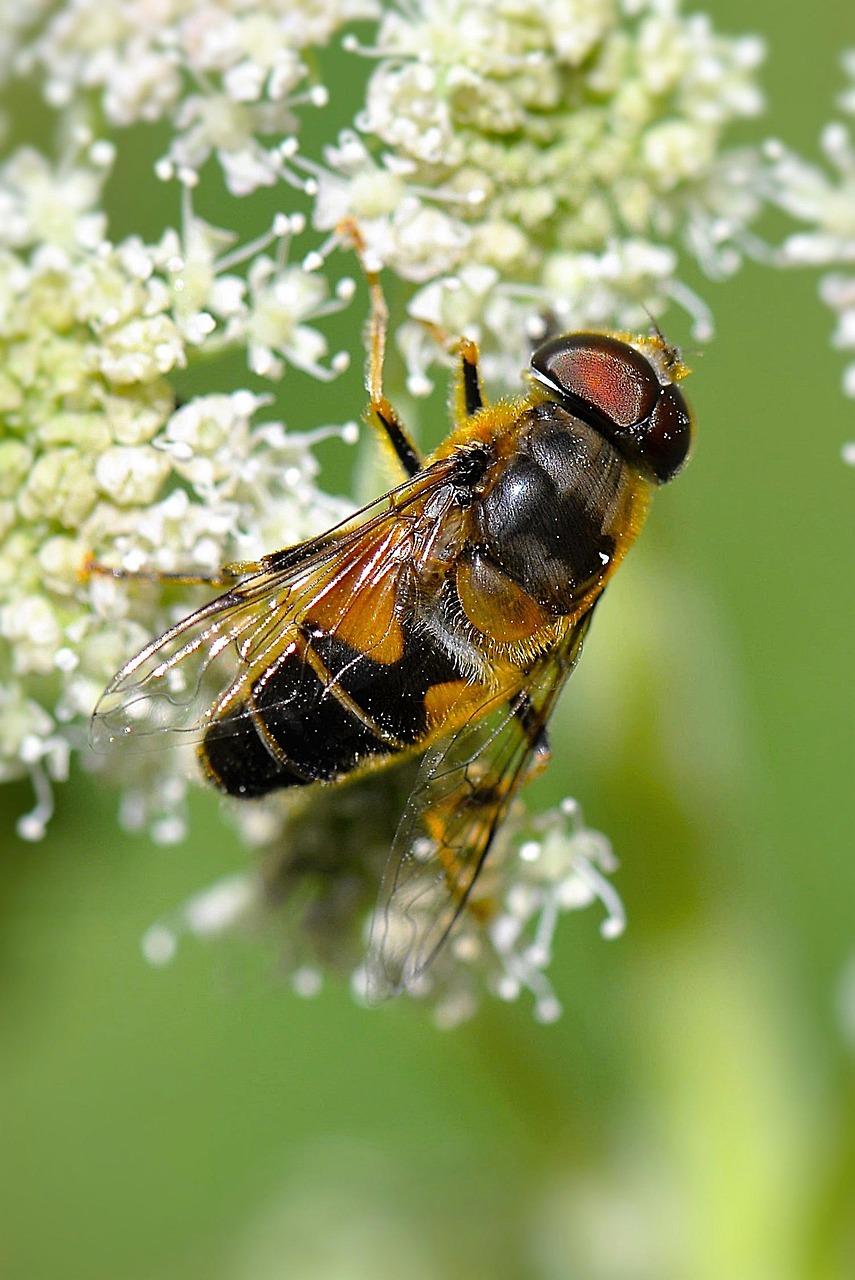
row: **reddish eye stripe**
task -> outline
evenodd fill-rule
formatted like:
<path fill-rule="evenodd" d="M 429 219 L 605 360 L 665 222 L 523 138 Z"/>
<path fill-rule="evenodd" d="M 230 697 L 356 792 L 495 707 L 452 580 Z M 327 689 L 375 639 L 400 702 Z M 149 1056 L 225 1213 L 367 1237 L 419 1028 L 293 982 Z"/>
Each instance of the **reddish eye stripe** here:
<path fill-rule="evenodd" d="M 540 348 L 532 361 L 533 368 L 568 396 L 576 398 L 620 427 L 627 428 L 646 419 L 654 409 L 661 387 L 649 362 L 637 351 L 623 342 L 607 335 L 581 335 L 559 339 Z"/>

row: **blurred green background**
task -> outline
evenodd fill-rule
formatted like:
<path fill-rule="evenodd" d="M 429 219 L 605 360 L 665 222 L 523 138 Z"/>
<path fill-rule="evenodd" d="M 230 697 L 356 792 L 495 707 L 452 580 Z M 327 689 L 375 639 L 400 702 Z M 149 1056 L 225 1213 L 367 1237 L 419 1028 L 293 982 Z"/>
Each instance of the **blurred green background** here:
<path fill-rule="evenodd" d="M 840 445 L 855 437 L 855 406 L 838 392 L 844 360 L 830 349 L 831 316 L 816 298 L 815 279 L 748 266 L 731 284 L 701 287 L 716 312 L 718 339 L 695 364 L 689 389 L 700 421 L 697 453 L 686 475 L 659 497 L 643 540 L 607 594 L 582 663 L 559 709 L 545 803 L 571 791 L 615 845 L 630 928 L 617 943 L 600 939 L 598 909 L 564 919 L 551 972 L 566 1013 L 555 1027 L 536 1026 L 527 1006 L 487 1002 L 474 1022 L 452 1033 L 436 1032 L 424 1009 L 403 1000 L 367 1013 L 332 985 L 315 1001 L 300 1001 L 281 986 L 265 946 L 184 943 L 173 966 L 158 972 L 142 961 L 139 940 L 148 925 L 196 890 L 246 862 L 213 797 L 198 799 L 192 841 L 166 850 L 117 830 L 114 798 L 80 775 L 64 790 L 47 840 L 32 847 L 3 834 L 0 911 L 0 1276 L 16 1280 L 355 1280 L 388 1276 L 563 1280 L 842 1280 L 855 1274 L 855 929 L 852 543 L 855 473 L 840 462 Z M 753 135 L 778 135 L 811 157 L 842 82 L 837 56 L 855 41 L 853 13 L 826 1 L 805 26 L 803 7 L 719 2 L 711 10 L 722 31 L 760 30 L 767 38 L 769 114 Z M 359 371 L 322 396 L 322 420 L 354 413 Z M 2 791 L 2 833 L 31 802 L 24 786 Z M 140 164 L 158 151 L 141 135 Z"/>

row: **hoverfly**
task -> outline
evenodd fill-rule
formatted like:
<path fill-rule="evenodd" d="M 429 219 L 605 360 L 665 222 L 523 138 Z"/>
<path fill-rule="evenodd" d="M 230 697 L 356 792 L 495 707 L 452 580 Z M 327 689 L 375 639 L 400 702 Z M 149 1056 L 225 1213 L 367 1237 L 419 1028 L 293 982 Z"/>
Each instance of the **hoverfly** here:
<path fill-rule="evenodd" d="M 194 741 L 204 775 L 223 792 L 250 800 L 277 789 L 333 784 L 413 755 L 422 757 L 412 795 L 397 830 L 381 892 L 367 964 L 370 992 L 379 997 L 412 985 L 430 964 L 468 904 L 474 883 L 520 787 L 548 761 L 547 721 L 581 650 L 597 601 L 643 525 L 653 488 L 675 476 L 689 456 L 693 417 L 676 382 L 687 372 L 661 337 L 641 338 L 579 332 L 547 340 L 534 352 L 521 395 L 486 403 L 475 342 L 460 340 L 451 435 L 423 460 L 382 389 L 387 314 L 378 274 L 367 266 L 356 228 L 349 228 L 370 289 L 367 417 L 389 442 L 406 477 L 402 483 L 326 534 L 246 564 L 228 566 L 214 579 L 228 590 L 146 646 L 119 671 L 97 704 L 92 726 L 96 743 L 160 733 Z"/>

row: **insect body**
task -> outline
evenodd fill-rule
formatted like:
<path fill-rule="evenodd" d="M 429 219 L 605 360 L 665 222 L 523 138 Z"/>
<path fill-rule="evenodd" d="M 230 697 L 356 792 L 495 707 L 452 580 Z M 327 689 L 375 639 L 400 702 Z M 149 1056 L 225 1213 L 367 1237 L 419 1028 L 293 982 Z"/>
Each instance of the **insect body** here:
<path fill-rule="evenodd" d="M 95 709 L 96 738 L 138 737 L 161 731 L 193 736 L 205 775 L 228 794 L 252 799 L 276 789 L 335 782 L 417 752 L 425 755 L 390 857 L 369 963 L 376 994 L 407 986 L 425 969 L 460 915 L 500 824 L 521 784 L 547 759 L 546 721 L 581 648 L 596 602 L 643 524 L 652 489 L 677 473 L 688 455 L 693 426 L 670 351 L 658 337 L 631 342 L 601 334 L 576 334 L 553 339 L 534 352 L 524 394 L 489 406 L 483 400 L 474 343 L 461 342 L 454 432 L 423 464 L 381 389 L 385 313 L 376 278 L 368 273 L 372 290 L 370 414 L 391 442 L 409 477 L 399 486 L 326 535 L 225 573 L 236 580 L 224 594 L 147 646 L 118 673 Z M 432 887 L 430 910 L 419 911 L 427 877 Z"/>

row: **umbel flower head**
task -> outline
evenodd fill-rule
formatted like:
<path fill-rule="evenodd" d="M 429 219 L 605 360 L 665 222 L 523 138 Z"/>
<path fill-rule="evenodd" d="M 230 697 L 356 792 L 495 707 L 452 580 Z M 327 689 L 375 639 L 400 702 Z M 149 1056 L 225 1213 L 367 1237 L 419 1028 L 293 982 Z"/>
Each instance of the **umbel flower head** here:
<path fill-rule="evenodd" d="M 429 391 L 433 364 L 445 355 L 436 330 L 480 338 L 492 389 L 515 384 L 534 338 L 578 326 L 642 330 L 673 301 L 689 313 L 697 337 L 711 332 L 709 309 L 681 280 L 681 263 L 692 260 L 713 278 L 731 274 L 753 243 L 751 224 L 771 191 L 760 149 L 727 149 L 727 125 L 760 111 L 758 39 L 721 37 L 703 14 L 685 15 L 676 0 L 410 0 L 379 5 L 375 0 L 167 0 L 159 4 L 61 0 L 0 18 L 0 90 L 19 74 L 56 114 L 56 143 L 20 146 L 0 158 L 0 779 L 32 778 L 37 802 L 18 827 L 28 839 L 42 834 L 73 755 L 84 759 L 88 717 L 107 680 L 139 647 L 198 602 L 193 590 L 156 581 L 156 574 L 215 570 L 315 535 L 347 514 L 352 503 L 324 490 L 314 446 L 331 433 L 352 442 L 355 424 L 294 423 L 302 391 L 282 410 L 274 391 L 333 379 L 360 350 L 334 352 L 325 325 L 354 298 L 353 261 L 341 253 L 340 219 L 356 219 L 371 261 L 397 280 L 402 309 L 393 326 L 411 392 Z M 327 967 L 355 969 L 354 985 L 406 772 L 232 810 L 262 867 L 199 895 L 148 933 L 145 952 L 154 960 L 168 959 L 182 930 L 206 936 L 238 923 L 279 928 L 295 989 L 310 995 Z M 539 818 L 514 810 L 478 890 L 478 911 L 469 912 L 420 988 L 446 1025 L 471 1014 L 484 986 L 507 999 L 527 990 L 544 1021 L 559 1009 L 545 972 L 557 917 L 597 896 L 607 905 L 606 933 L 619 933 L 623 914 L 605 875 L 615 866 L 609 846 L 569 803 Z M 121 821 L 168 842 L 184 835 L 186 790 L 199 775 L 151 751 L 128 773 L 108 757 L 97 767 L 120 788 Z M 303 117 L 323 120 L 330 96 L 324 47 L 355 20 L 345 39 L 354 76 L 364 80 L 348 126 L 317 155 L 301 149 Z M 160 156 L 153 173 L 135 171 L 142 204 L 163 211 L 156 234 L 110 234 L 110 183 L 128 172 L 136 129 L 158 129 Z M 245 385 L 186 398 L 187 378 L 236 354 L 244 358 Z M 137 582 L 85 572 L 92 560 L 144 575 Z M 271 224 L 258 201 L 272 187 L 280 211 Z"/>
<path fill-rule="evenodd" d="M 223 236 L 188 213 L 182 233 L 167 231 L 156 246 L 131 237 L 115 245 L 106 239 L 97 200 L 112 157 L 111 147 L 77 136 L 78 152 L 56 172 L 36 152 L 18 151 L 0 170 L 2 309 L 0 313 L 0 379 L 3 564 L 0 627 L 4 653 L 2 771 L 7 778 L 28 770 L 38 790 L 38 807 L 22 821 L 21 834 L 38 837 L 51 810 L 46 777 L 65 777 L 70 749 L 84 742 L 84 726 L 104 682 L 123 660 L 169 619 L 161 592 L 128 590 L 102 577 L 80 584 L 87 557 L 101 558 L 132 570 L 213 570 L 225 559 L 259 554 L 264 544 L 300 540 L 340 518 L 349 507 L 318 492 L 312 445 L 328 431 L 289 434 L 277 420 L 258 422 L 271 397 L 246 390 L 198 397 L 179 408 L 170 378 L 202 347 L 243 344 L 257 367 L 260 331 L 264 334 L 265 372 L 278 376 L 289 361 L 320 371 L 325 340 L 307 322 L 330 302 L 319 276 L 304 290 L 295 287 L 285 253 L 292 226 L 286 219 L 276 230 L 277 257 L 254 252 L 252 266 L 265 279 L 263 290 L 228 274 L 229 261 L 216 253 Z"/>
<path fill-rule="evenodd" d="M 119 130 L 141 122 L 168 122 L 172 136 L 160 167 L 161 174 L 196 175 L 211 154 L 216 156 L 231 192 L 239 197 L 290 178 L 288 163 L 300 125 L 300 108 L 326 106 L 328 90 L 312 75 L 313 51 L 326 44 L 344 23 L 377 15 L 376 0 L 270 0 L 263 4 L 245 0 L 168 0 L 153 7 L 143 2 L 105 6 L 97 0 L 76 0 L 58 5 L 50 18 L 17 53 L 17 68 L 40 75 L 46 100 L 60 110 L 96 100 L 98 115 L 108 129 Z"/>
<path fill-rule="evenodd" d="M 317 179 L 316 225 L 332 229 L 345 213 L 356 217 L 377 257 L 416 288 L 409 305 L 410 316 L 481 340 L 494 378 L 510 378 L 547 324 L 561 331 L 594 326 L 638 330 L 673 299 L 691 312 L 697 338 L 710 337 L 711 318 L 705 304 L 678 279 L 681 253 L 693 259 L 712 277 L 728 275 L 739 265 L 747 228 L 760 206 L 752 184 L 752 154 L 721 147 L 727 125 L 762 109 L 755 74 L 764 50 L 757 38 L 728 39 L 717 34 L 704 14 L 685 16 L 672 0 L 635 0 L 625 3 L 560 0 L 553 4 L 488 0 L 426 0 L 384 12 L 374 43 L 363 51 L 376 60 L 356 129 L 347 130 L 327 152 L 327 166 L 311 168 Z M 400 335 L 408 356 L 411 390 L 423 388 L 426 368 L 436 354 L 421 325 L 409 323 Z"/>
<path fill-rule="evenodd" d="M 144 952 L 154 965 L 172 961 L 181 936 L 210 940 L 238 927 L 273 935 L 294 992 L 307 998 L 321 992 L 325 972 L 352 971 L 352 988 L 358 1001 L 370 999 L 370 985 L 362 962 L 369 933 L 378 927 L 394 929 L 399 921 L 374 919 L 375 902 L 397 822 L 416 773 L 408 763 L 293 801 L 282 807 L 275 837 L 271 833 L 272 806 L 254 815 L 244 832 L 256 836 L 267 851 L 260 872 L 247 872 L 219 881 L 152 926 L 144 940 Z M 447 1029 L 467 1019 L 477 1010 L 484 987 L 505 1002 L 530 994 L 538 1020 L 549 1023 L 561 1015 L 561 1004 L 545 971 L 551 961 L 554 932 L 562 915 L 599 901 L 605 910 L 601 936 L 616 939 L 626 924 L 621 900 L 607 877 L 618 865 L 607 838 L 587 826 L 575 801 L 568 801 L 532 819 L 520 802 L 504 826 L 451 940 L 417 982 L 408 987 L 409 995 L 431 1002 L 436 1023 Z M 421 911 L 430 913 L 437 888 L 434 872 L 427 866 Z"/>

